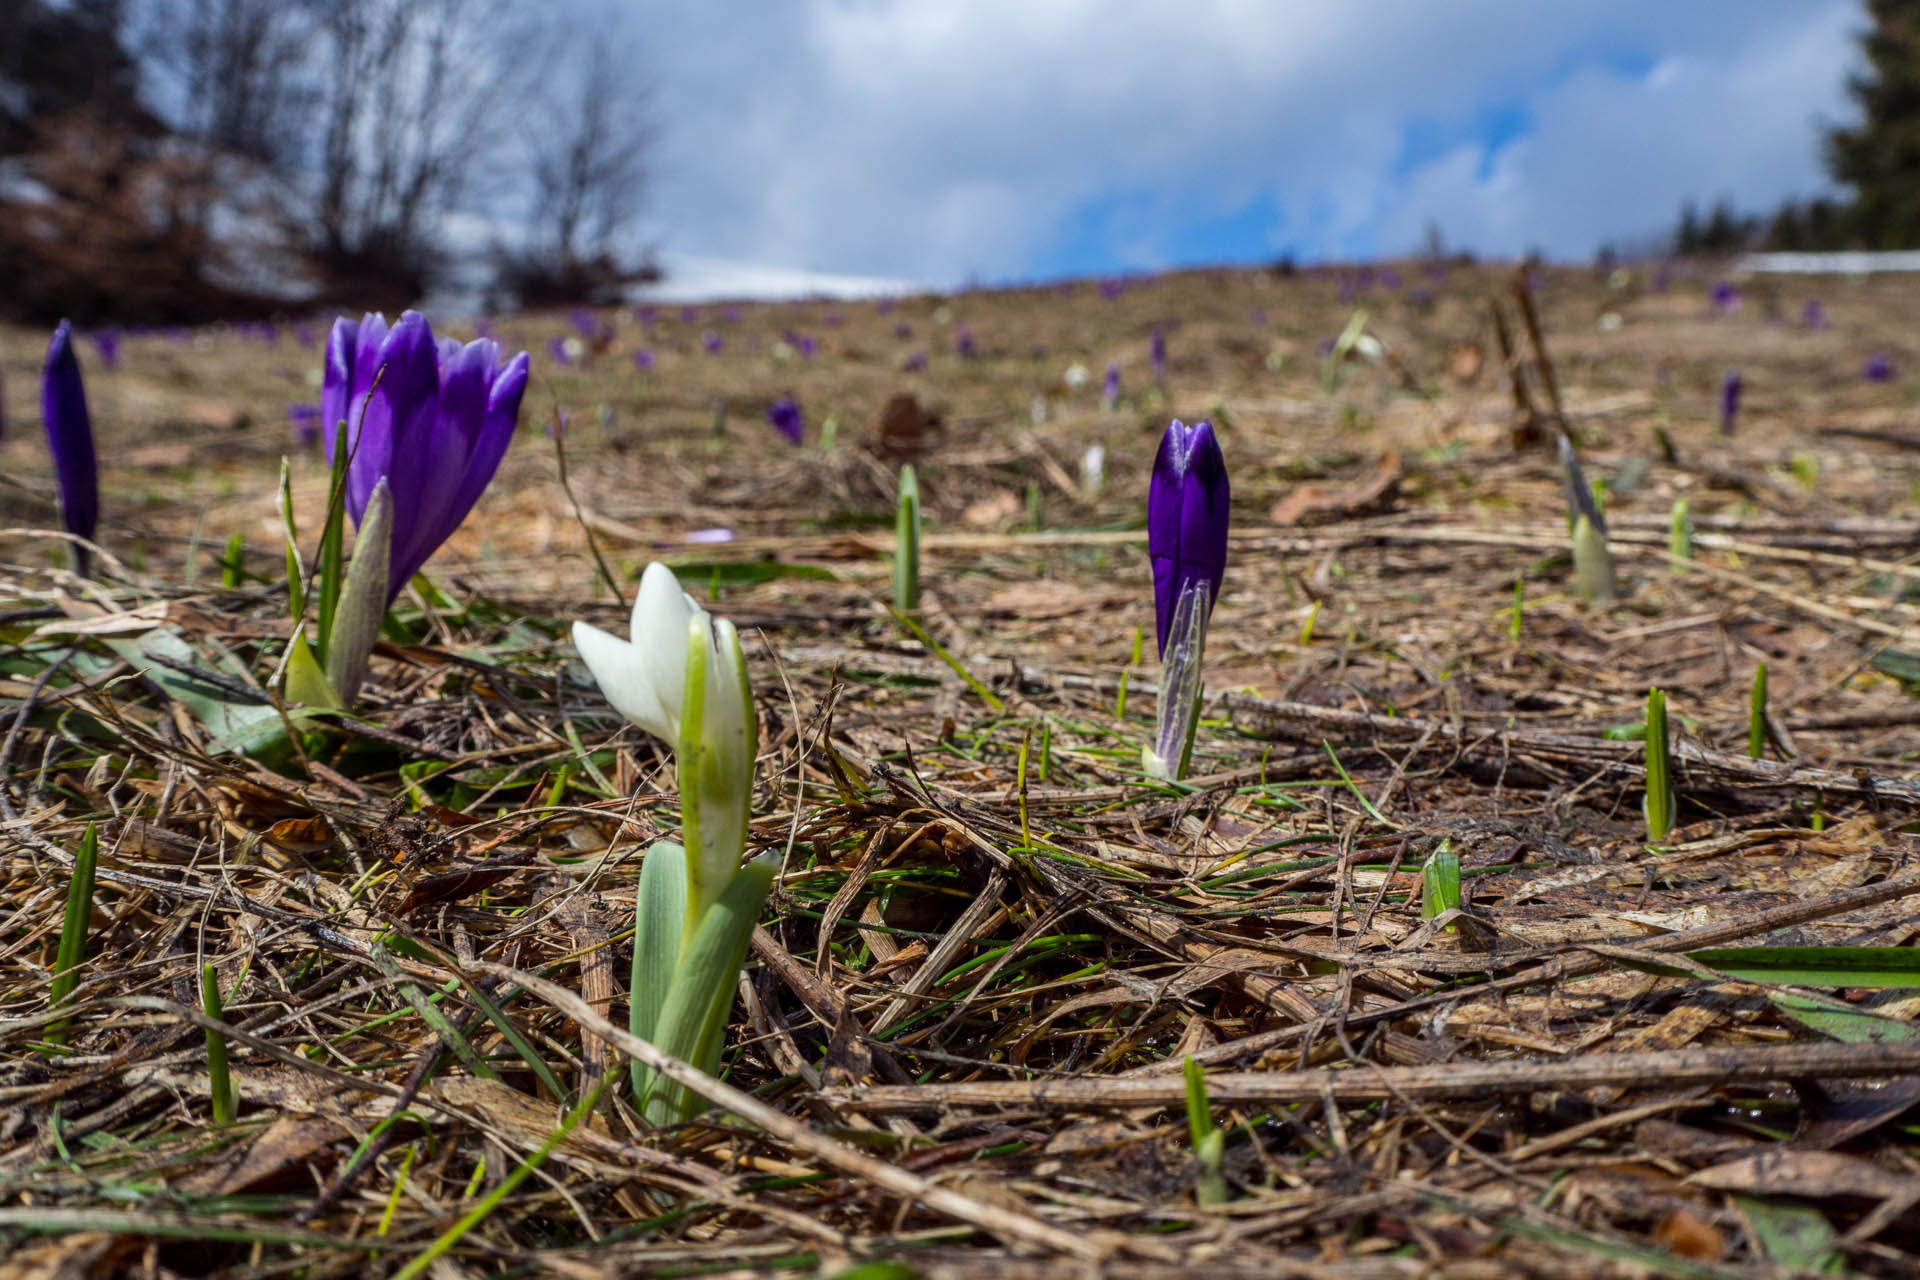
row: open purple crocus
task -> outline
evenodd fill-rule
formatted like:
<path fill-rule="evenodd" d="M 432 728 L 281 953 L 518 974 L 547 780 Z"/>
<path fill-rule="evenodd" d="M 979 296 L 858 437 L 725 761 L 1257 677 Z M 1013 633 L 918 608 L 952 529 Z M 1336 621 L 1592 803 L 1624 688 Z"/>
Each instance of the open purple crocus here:
<path fill-rule="evenodd" d="M 386 476 L 393 493 L 393 524 L 389 568 L 389 603 L 463 520 L 493 476 L 511 439 L 528 377 L 528 355 L 523 351 L 501 368 L 498 343 L 482 338 L 464 346 L 450 339 L 436 340 L 425 316 L 409 310 L 390 329 L 384 315 L 370 314 L 357 324 L 342 317 L 334 323 L 327 348 L 321 416 L 330 459 L 339 423 L 347 423 L 347 507 L 358 526 L 378 479 Z"/>
<path fill-rule="evenodd" d="M 61 514 L 67 531 L 91 542 L 97 527 L 99 504 L 97 461 L 81 372 L 72 348 L 70 321 L 61 320 L 50 343 L 42 373 L 42 415 L 55 468 Z M 74 544 L 74 569 L 84 577 L 89 571 L 90 555 L 86 546 Z"/>
<path fill-rule="evenodd" d="M 1153 574 L 1159 651 L 1164 655 L 1175 608 L 1183 591 L 1194 583 L 1206 583 L 1208 611 L 1219 592 L 1226 561 L 1230 489 L 1224 460 L 1209 420 L 1186 426 L 1175 418 L 1163 438 L 1153 467 L 1148 497 L 1147 527 L 1149 556 Z"/>

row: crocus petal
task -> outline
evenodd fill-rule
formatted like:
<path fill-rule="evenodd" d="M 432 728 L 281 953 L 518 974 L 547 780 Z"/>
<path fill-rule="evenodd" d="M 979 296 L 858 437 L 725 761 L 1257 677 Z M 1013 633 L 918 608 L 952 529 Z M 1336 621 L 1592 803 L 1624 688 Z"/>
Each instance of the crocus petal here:
<path fill-rule="evenodd" d="M 80 368 L 72 349 L 69 321 L 61 321 L 48 347 L 42 380 L 42 414 L 55 467 L 63 521 L 69 532 L 91 540 L 97 527 L 98 501 L 97 462 Z M 75 558 L 76 565 L 85 573 L 87 558 L 83 550 Z"/>
<path fill-rule="evenodd" d="M 654 687 L 643 670 L 634 646 L 586 622 L 574 622 L 572 632 L 574 644 L 608 702 L 623 716 L 656 737 L 671 743 L 675 729 L 660 704 Z"/>
<path fill-rule="evenodd" d="M 1204 421 L 1190 428 L 1174 419 L 1163 438 L 1151 476 L 1148 499 L 1148 549 L 1154 579 L 1157 645 L 1163 654 L 1180 590 L 1190 581 L 1204 578 L 1211 586 L 1210 600 L 1216 598 L 1224 575 L 1230 492 L 1223 458 L 1209 423 Z"/>
<path fill-rule="evenodd" d="M 320 409 L 320 429 L 330 464 L 334 453 L 338 424 L 348 419 L 349 406 L 354 394 L 353 375 L 359 325 L 345 317 L 338 317 L 329 334 L 325 355 L 322 398 Z"/>
<path fill-rule="evenodd" d="M 630 630 L 638 661 L 674 729 L 668 740 L 677 740 L 686 676 L 688 619 L 698 616 L 704 618 L 705 612 L 681 589 L 673 571 L 654 561 L 645 569 L 633 609 Z"/>

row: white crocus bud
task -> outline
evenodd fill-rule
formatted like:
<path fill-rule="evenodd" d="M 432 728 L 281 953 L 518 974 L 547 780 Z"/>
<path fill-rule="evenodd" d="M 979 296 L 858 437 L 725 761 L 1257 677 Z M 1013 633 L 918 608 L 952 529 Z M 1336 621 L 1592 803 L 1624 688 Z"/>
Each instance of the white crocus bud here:
<path fill-rule="evenodd" d="M 745 844 L 758 735 L 745 664 L 736 629 L 726 620 L 715 620 L 681 590 L 671 570 L 655 561 L 644 572 L 631 619 L 629 642 L 580 621 L 573 624 L 574 643 L 609 703 L 629 720 L 675 747 L 681 790 L 683 835 L 688 854 L 688 905 L 686 925 L 689 934 L 738 869 Z"/>

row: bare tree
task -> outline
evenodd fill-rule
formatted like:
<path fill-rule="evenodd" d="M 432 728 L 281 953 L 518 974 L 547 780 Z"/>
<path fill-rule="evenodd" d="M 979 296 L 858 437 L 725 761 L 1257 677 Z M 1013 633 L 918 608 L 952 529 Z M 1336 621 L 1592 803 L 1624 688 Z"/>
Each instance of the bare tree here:
<path fill-rule="evenodd" d="M 538 127 L 528 137 L 534 205 L 529 219 L 536 245 L 570 261 L 608 252 L 639 210 L 648 156 L 653 142 L 648 91 L 634 73 L 634 60 L 602 39 L 592 39 L 577 73 L 553 77 L 560 87 L 548 92 Z"/>

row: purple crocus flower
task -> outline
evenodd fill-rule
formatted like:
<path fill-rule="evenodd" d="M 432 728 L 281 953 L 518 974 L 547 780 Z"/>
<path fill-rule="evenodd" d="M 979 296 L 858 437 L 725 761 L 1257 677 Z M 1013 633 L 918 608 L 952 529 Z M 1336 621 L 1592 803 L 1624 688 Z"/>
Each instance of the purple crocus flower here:
<path fill-rule="evenodd" d="M 955 337 L 955 348 L 958 355 L 964 359 L 972 359 L 977 355 L 977 349 L 971 330 L 963 324 L 958 327 Z"/>
<path fill-rule="evenodd" d="M 409 310 L 390 329 L 383 315 L 370 314 L 357 324 L 341 317 L 334 324 L 327 347 L 321 412 L 331 458 L 337 424 L 346 421 L 350 455 L 346 492 L 348 510 L 358 526 L 377 481 L 386 477 L 394 497 L 388 600 L 392 600 L 463 520 L 493 476 L 513 434 L 529 371 L 529 357 L 521 351 L 502 369 L 498 344 L 485 338 L 462 346 L 449 338 L 436 341 L 426 317 Z"/>
<path fill-rule="evenodd" d="M 735 305 L 729 305 L 724 309 L 722 317 L 724 323 L 729 326 L 736 326 L 741 322 L 743 314 L 741 306 Z"/>
<path fill-rule="evenodd" d="M 1723 376 L 1719 404 L 1721 435 L 1730 437 L 1734 434 L 1742 390 L 1742 379 L 1736 370 L 1729 370 Z"/>
<path fill-rule="evenodd" d="M 905 321 L 901 321 L 896 323 L 894 330 L 895 338 L 906 339 L 913 337 L 913 327 Z"/>
<path fill-rule="evenodd" d="M 1894 367 L 1890 357 L 1884 353 L 1876 353 L 1868 358 L 1863 367 L 1862 375 L 1865 380 L 1873 382 L 1885 382 L 1893 380 L 1895 373 Z"/>
<path fill-rule="evenodd" d="M 697 309 L 692 306 L 684 306 L 680 312 L 680 320 L 682 324 L 690 326 L 697 322 L 698 314 Z"/>
<path fill-rule="evenodd" d="M 1801 318 L 1803 326 L 1810 330 L 1821 330 L 1827 328 L 1829 323 L 1824 306 L 1818 299 L 1808 299 L 1803 306 Z"/>
<path fill-rule="evenodd" d="M 875 308 L 877 313 L 882 315 L 891 314 L 896 304 L 892 297 L 883 296 L 876 301 Z"/>
<path fill-rule="evenodd" d="M 92 331 L 89 335 L 105 367 L 110 369 L 117 368 L 119 335 L 117 330 L 109 328 Z"/>
<path fill-rule="evenodd" d="M 1103 399 L 1106 405 L 1110 408 L 1116 403 L 1120 389 L 1120 369 L 1117 363 L 1110 362 L 1106 369 L 1103 391 Z"/>
<path fill-rule="evenodd" d="M 793 445 L 802 444 L 804 429 L 804 420 L 801 408 L 791 396 L 781 396 L 769 406 L 767 413 L 768 422 Z"/>
<path fill-rule="evenodd" d="M 637 307 L 634 311 L 635 320 L 644 328 L 651 328 L 656 322 L 658 315 L 658 309 L 650 305 Z"/>
<path fill-rule="evenodd" d="M 288 418 L 300 448 L 311 452 L 318 449 L 321 439 L 321 407 L 311 403 L 294 403 L 289 406 Z"/>
<path fill-rule="evenodd" d="M 1164 332 L 1156 328 L 1152 333 L 1150 343 L 1150 355 L 1153 381 L 1157 384 L 1165 384 L 1166 342 Z"/>
<path fill-rule="evenodd" d="M 570 322 L 574 329 L 582 338 L 590 341 L 596 338 L 599 332 L 599 328 L 597 320 L 591 311 L 584 307 L 575 307 L 570 314 Z"/>
<path fill-rule="evenodd" d="M 96 531 L 99 505 L 97 463 L 81 372 L 71 344 L 71 322 L 62 319 L 50 343 L 43 369 L 41 392 L 42 415 L 55 468 L 63 524 L 70 533 L 91 541 Z M 84 577 L 90 570 L 90 552 L 85 546 L 74 544 L 74 569 Z"/>
<path fill-rule="evenodd" d="M 304 321 L 296 324 L 294 330 L 296 342 L 303 349 L 310 349 L 315 345 L 316 335 L 312 325 Z"/>
<path fill-rule="evenodd" d="M 901 364 L 901 370 L 905 372 L 917 372 L 925 370 L 928 365 L 928 354 L 923 351 L 917 351 L 910 354 Z"/>
<path fill-rule="evenodd" d="M 1711 300 L 1714 308 L 1723 314 L 1732 314 L 1739 309 L 1741 301 L 1740 291 L 1736 285 L 1729 281 L 1721 281 L 1716 283 L 1711 292 Z"/>
<path fill-rule="evenodd" d="M 637 370 L 644 371 L 650 370 L 654 365 L 654 356 L 651 350 L 647 348 L 638 348 L 632 354 L 632 360 Z"/>
<path fill-rule="evenodd" d="M 1149 556 L 1154 580 L 1157 642 L 1163 655 L 1177 602 L 1189 584 L 1206 583 L 1210 610 L 1223 580 L 1226 559 L 1230 490 L 1224 460 L 1209 420 L 1187 427 L 1175 418 L 1163 438 L 1153 468 L 1148 497 L 1147 527 Z"/>
<path fill-rule="evenodd" d="M 1100 296 L 1104 299 L 1109 301 L 1117 299 L 1124 291 L 1126 286 L 1124 281 L 1116 279 L 1106 279 L 1100 283 Z"/>
<path fill-rule="evenodd" d="M 817 353 L 818 347 L 818 341 L 810 336 L 798 335 L 793 344 L 803 359 L 812 360 Z"/>
<path fill-rule="evenodd" d="M 549 341 L 549 352 L 552 359 L 563 367 L 572 365 L 572 359 L 567 350 L 565 341 L 560 338 L 554 338 Z"/>
<path fill-rule="evenodd" d="M 1380 275 L 1380 280 L 1384 287 L 1391 291 L 1398 291 L 1402 286 L 1402 278 L 1396 270 L 1389 268 L 1383 270 Z"/>
<path fill-rule="evenodd" d="M 703 333 L 702 340 L 704 349 L 708 355 L 714 355 L 720 352 L 723 344 L 720 336 L 716 331 L 708 330 Z"/>

